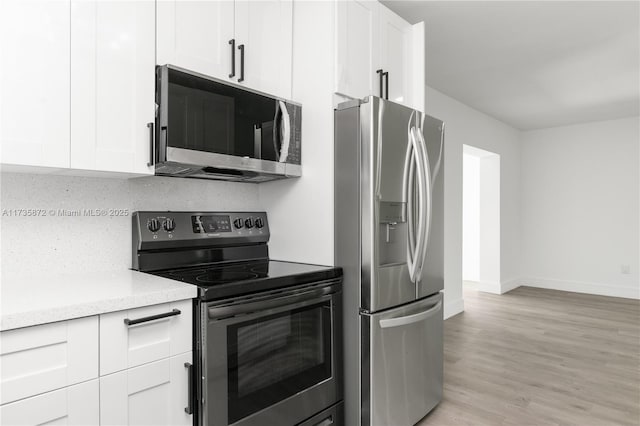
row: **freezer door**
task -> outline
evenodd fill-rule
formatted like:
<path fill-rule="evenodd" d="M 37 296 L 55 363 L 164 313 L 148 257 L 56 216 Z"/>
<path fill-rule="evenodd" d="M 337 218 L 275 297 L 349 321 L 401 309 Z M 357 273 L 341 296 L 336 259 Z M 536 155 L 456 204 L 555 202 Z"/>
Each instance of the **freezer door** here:
<path fill-rule="evenodd" d="M 421 114 L 422 118 L 421 132 L 422 140 L 426 147 L 430 183 L 429 194 L 430 200 L 427 221 L 427 233 L 425 253 L 418 282 L 417 297 L 421 298 L 435 293 L 444 289 L 444 122 L 427 115 Z"/>
<path fill-rule="evenodd" d="M 363 426 L 410 426 L 415 424 L 440 402 L 442 397 L 443 373 L 443 326 L 442 293 L 438 294 L 395 309 L 372 315 L 361 314 L 361 321 L 363 337 L 362 382 L 361 408 Z"/>

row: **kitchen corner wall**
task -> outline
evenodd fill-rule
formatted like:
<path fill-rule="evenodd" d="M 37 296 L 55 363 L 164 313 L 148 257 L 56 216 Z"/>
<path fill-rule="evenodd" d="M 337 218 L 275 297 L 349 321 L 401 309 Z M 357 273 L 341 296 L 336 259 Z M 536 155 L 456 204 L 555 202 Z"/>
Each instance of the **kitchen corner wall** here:
<path fill-rule="evenodd" d="M 131 212 L 137 210 L 258 210 L 258 185 L 160 177 L 149 177 L 130 179 L 79 177 L 39 174 L 2 173 L 0 180 L 0 207 L 4 213 L 14 209 L 39 209 L 47 213 L 46 217 L 2 216 L 0 220 L 1 249 L 0 256 L 3 276 L 36 272 L 58 273 L 95 272 L 131 268 L 131 216 L 65 216 L 58 210 L 73 211 L 85 209 L 123 209 Z"/>
<path fill-rule="evenodd" d="M 293 100 L 302 103 L 302 125 L 303 143 L 302 159 L 303 177 L 260 184 L 260 205 L 268 212 L 272 236 L 270 243 L 270 256 L 275 259 L 330 265 L 334 264 L 334 237 L 333 140 L 334 42 L 334 2 L 294 2 L 293 7 Z"/>
<path fill-rule="evenodd" d="M 639 170 L 640 142 L 640 117 L 627 118 L 522 132 L 522 210 L 523 232 L 523 285 L 621 297 L 640 298 L 640 212 L 639 208 L 640 178 Z"/>
<path fill-rule="evenodd" d="M 464 308 L 462 290 L 462 162 L 463 144 L 480 148 L 500 155 L 500 283 L 491 283 L 495 288 L 495 292 L 501 293 L 517 285 L 520 272 L 520 152 L 519 131 L 501 122 L 431 88 L 426 85 L 426 113 L 445 121 L 445 293 L 445 318 L 461 312 Z"/>

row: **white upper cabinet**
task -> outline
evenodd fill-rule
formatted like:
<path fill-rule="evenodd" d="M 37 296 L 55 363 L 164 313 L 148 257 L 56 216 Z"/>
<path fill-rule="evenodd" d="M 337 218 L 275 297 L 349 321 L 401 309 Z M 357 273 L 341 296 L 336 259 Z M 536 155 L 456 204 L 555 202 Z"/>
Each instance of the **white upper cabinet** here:
<path fill-rule="evenodd" d="M 140 174 L 153 174 L 153 167 L 146 166 L 151 154 L 151 128 L 146 125 L 155 121 L 155 4 L 148 1 L 125 1 L 72 0 L 71 13 L 71 168 L 79 169 Z"/>
<path fill-rule="evenodd" d="M 170 64 L 209 76 L 241 84 L 253 89 L 287 98 L 291 98 L 291 72 L 292 54 L 293 8 L 291 0 L 238 1 L 205 1 L 159 0 L 157 4 L 157 65 Z"/>
<path fill-rule="evenodd" d="M 70 2 L 61 0 L 1 0 L 0 5 L 0 110 L 0 161 L 5 164 L 52 167 L 69 167 L 70 99 L 70 81 L 69 77 L 70 59 Z"/>
<path fill-rule="evenodd" d="M 379 60 L 378 38 L 379 38 L 378 26 L 379 2 L 370 0 L 350 0 L 348 1 L 337 1 L 336 28 L 337 33 L 336 88 L 336 93 L 356 98 L 362 98 L 371 94 L 380 95 L 376 71 Z"/>
<path fill-rule="evenodd" d="M 371 94 L 413 107 L 422 108 L 420 100 L 423 96 L 415 93 L 424 93 L 424 51 L 417 51 L 424 48 L 424 43 L 416 43 L 424 33 L 421 24 L 412 25 L 378 2 L 371 0 L 339 0 L 336 4 L 336 33 L 337 41 L 335 71 L 335 90 L 338 94 L 353 98 L 362 98 Z"/>
<path fill-rule="evenodd" d="M 392 101 L 408 105 L 411 105 L 410 81 L 411 81 L 409 73 L 410 69 L 409 62 L 410 54 L 409 49 L 411 41 L 411 25 L 386 7 L 380 7 L 379 21 L 380 25 L 380 68 L 385 72 L 383 81 L 384 97 Z"/>
<path fill-rule="evenodd" d="M 158 0 L 157 5 L 157 61 L 159 65 L 171 64 L 217 78 L 228 79 L 232 71 L 232 51 L 233 47 L 229 42 L 234 38 L 234 1 L 204 1 Z"/>
<path fill-rule="evenodd" d="M 287 99 L 291 98 L 292 64 L 293 1 L 272 0 L 268 1 L 239 1 L 235 2 L 235 36 L 238 43 L 244 45 L 244 51 L 245 85 L 267 93 L 277 95 Z"/>

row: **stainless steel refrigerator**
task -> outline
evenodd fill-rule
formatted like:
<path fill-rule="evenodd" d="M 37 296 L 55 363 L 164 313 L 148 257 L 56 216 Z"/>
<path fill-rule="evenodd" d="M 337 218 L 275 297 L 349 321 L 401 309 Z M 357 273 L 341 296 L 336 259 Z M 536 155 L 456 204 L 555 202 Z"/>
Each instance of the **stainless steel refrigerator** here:
<path fill-rule="evenodd" d="M 443 122 L 413 109 L 376 97 L 339 104 L 335 112 L 335 262 L 344 272 L 344 324 L 345 424 L 349 426 L 410 426 L 416 423 L 438 404 L 442 397 L 443 340 L 443 317 L 442 304 L 444 243 Z"/>

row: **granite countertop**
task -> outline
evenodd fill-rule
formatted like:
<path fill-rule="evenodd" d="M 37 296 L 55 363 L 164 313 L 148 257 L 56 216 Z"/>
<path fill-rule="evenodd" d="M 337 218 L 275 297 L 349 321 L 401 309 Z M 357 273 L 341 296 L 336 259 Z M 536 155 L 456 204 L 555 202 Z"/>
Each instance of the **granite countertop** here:
<path fill-rule="evenodd" d="M 15 277 L 3 277 L 0 286 L 0 331 L 71 319 L 151 305 L 193 298 L 197 296 L 197 288 L 192 285 L 132 270 L 73 274 L 59 274 Z"/>

